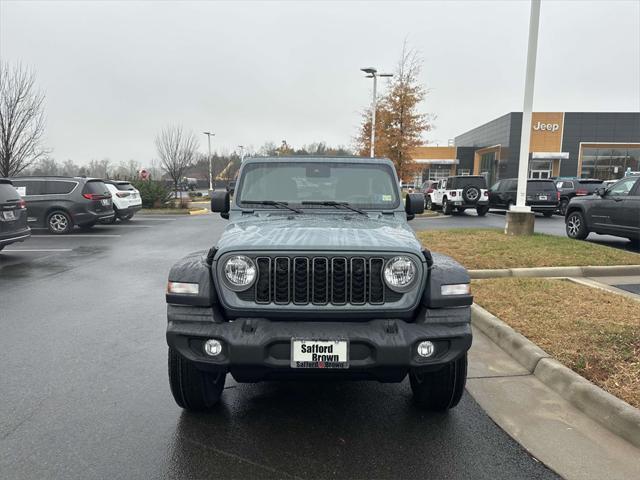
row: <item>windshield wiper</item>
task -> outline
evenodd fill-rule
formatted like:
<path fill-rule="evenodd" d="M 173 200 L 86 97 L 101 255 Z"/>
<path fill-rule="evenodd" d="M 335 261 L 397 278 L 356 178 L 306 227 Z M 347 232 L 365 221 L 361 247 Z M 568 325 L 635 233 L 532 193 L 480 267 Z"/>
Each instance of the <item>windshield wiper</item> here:
<path fill-rule="evenodd" d="M 289 206 L 287 202 L 274 201 L 270 200 L 263 200 L 261 201 L 243 201 L 240 203 L 247 204 L 254 204 L 270 206 L 274 206 L 290 210 L 296 213 L 303 213 L 302 210 Z"/>
<path fill-rule="evenodd" d="M 364 211 L 352 206 L 347 202 L 325 201 L 302 201 L 301 204 L 304 205 L 313 205 L 332 206 L 338 208 L 342 207 L 347 209 L 358 213 L 364 215 L 368 214 Z"/>

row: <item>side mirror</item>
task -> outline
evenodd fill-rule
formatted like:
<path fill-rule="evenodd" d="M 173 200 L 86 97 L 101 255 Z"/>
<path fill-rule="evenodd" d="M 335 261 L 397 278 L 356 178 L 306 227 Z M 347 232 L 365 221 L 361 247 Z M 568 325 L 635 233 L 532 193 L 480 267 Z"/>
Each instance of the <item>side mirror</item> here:
<path fill-rule="evenodd" d="M 597 188 L 596 188 L 594 193 L 599 196 L 602 197 L 604 196 L 606 192 L 606 188 L 604 187 L 599 187 Z"/>
<path fill-rule="evenodd" d="M 229 217 L 228 213 L 230 209 L 230 195 L 227 191 L 223 190 L 217 190 L 212 193 L 211 200 L 211 211 L 214 212 L 220 213 L 223 218 L 227 218 Z"/>
<path fill-rule="evenodd" d="M 410 220 L 414 218 L 415 214 L 419 214 L 424 212 L 425 199 L 423 193 L 410 193 L 406 195 L 405 204 L 405 211 L 407 215 L 407 219 Z"/>

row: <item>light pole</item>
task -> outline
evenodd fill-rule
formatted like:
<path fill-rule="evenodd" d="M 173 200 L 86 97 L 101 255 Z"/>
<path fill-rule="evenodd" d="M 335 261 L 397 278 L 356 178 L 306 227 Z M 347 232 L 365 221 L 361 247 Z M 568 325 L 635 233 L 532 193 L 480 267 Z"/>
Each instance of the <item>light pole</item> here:
<path fill-rule="evenodd" d="M 240 155 L 241 163 L 243 162 L 244 158 L 244 146 L 242 145 L 238 145 L 238 147 L 240 150 Z"/>
<path fill-rule="evenodd" d="M 531 0 L 530 18 L 527 57 L 524 99 L 518 173 L 516 205 L 511 207 L 507 214 L 505 232 L 512 235 L 532 234 L 534 229 L 534 215 L 526 204 L 526 196 L 532 116 L 532 110 L 539 25 L 540 9 L 541 0 Z"/>
<path fill-rule="evenodd" d="M 213 191 L 212 159 L 211 152 L 211 136 L 215 136 L 215 134 L 210 132 L 203 132 L 203 134 L 207 135 L 208 139 L 208 146 L 209 168 L 209 190 L 210 196 Z"/>
<path fill-rule="evenodd" d="M 375 155 L 375 133 L 377 101 L 377 77 L 392 77 L 394 74 L 382 73 L 377 73 L 377 69 L 372 67 L 367 67 L 365 68 L 361 68 L 360 70 L 368 74 L 365 78 L 373 78 L 373 91 L 372 104 L 371 137 L 370 156 L 372 159 Z"/>

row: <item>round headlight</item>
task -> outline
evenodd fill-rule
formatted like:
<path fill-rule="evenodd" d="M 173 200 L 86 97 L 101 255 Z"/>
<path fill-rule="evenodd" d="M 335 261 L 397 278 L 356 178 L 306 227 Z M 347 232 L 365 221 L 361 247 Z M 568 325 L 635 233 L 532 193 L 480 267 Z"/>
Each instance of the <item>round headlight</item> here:
<path fill-rule="evenodd" d="M 413 260 L 405 256 L 399 256 L 393 258 L 388 261 L 384 269 L 384 280 L 389 288 L 397 292 L 405 292 L 412 287 L 416 278 L 417 268 Z"/>
<path fill-rule="evenodd" d="M 228 287 L 235 291 L 242 291 L 247 289 L 252 285 L 255 280 L 257 271 L 254 263 L 249 257 L 241 255 L 237 255 L 228 258 L 224 265 L 224 274 Z"/>

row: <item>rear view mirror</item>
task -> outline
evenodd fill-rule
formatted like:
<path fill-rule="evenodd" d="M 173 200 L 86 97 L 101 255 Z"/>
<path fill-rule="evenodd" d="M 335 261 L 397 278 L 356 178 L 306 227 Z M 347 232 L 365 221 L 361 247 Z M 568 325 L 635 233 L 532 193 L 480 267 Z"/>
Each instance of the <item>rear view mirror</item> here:
<path fill-rule="evenodd" d="M 419 214 L 424 212 L 424 207 L 425 199 L 423 193 L 410 193 L 406 195 L 405 204 L 405 211 L 409 220 L 413 218 L 415 214 Z"/>
<path fill-rule="evenodd" d="M 599 196 L 602 197 L 604 196 L 606 192 L 606 188 L 604 187 L 599 187 L 597 188 L 596 188 L 594 193 Z"/>
<path fill-rule="evenodd" d="M 211 200 L 211 211 L 214 212 L 220 213 L 223 218 L 228 218 L 228 213 L 230 209 L 230 195 L 228 191 L 222 190 L 217 190 L 212 193 Z"/>

